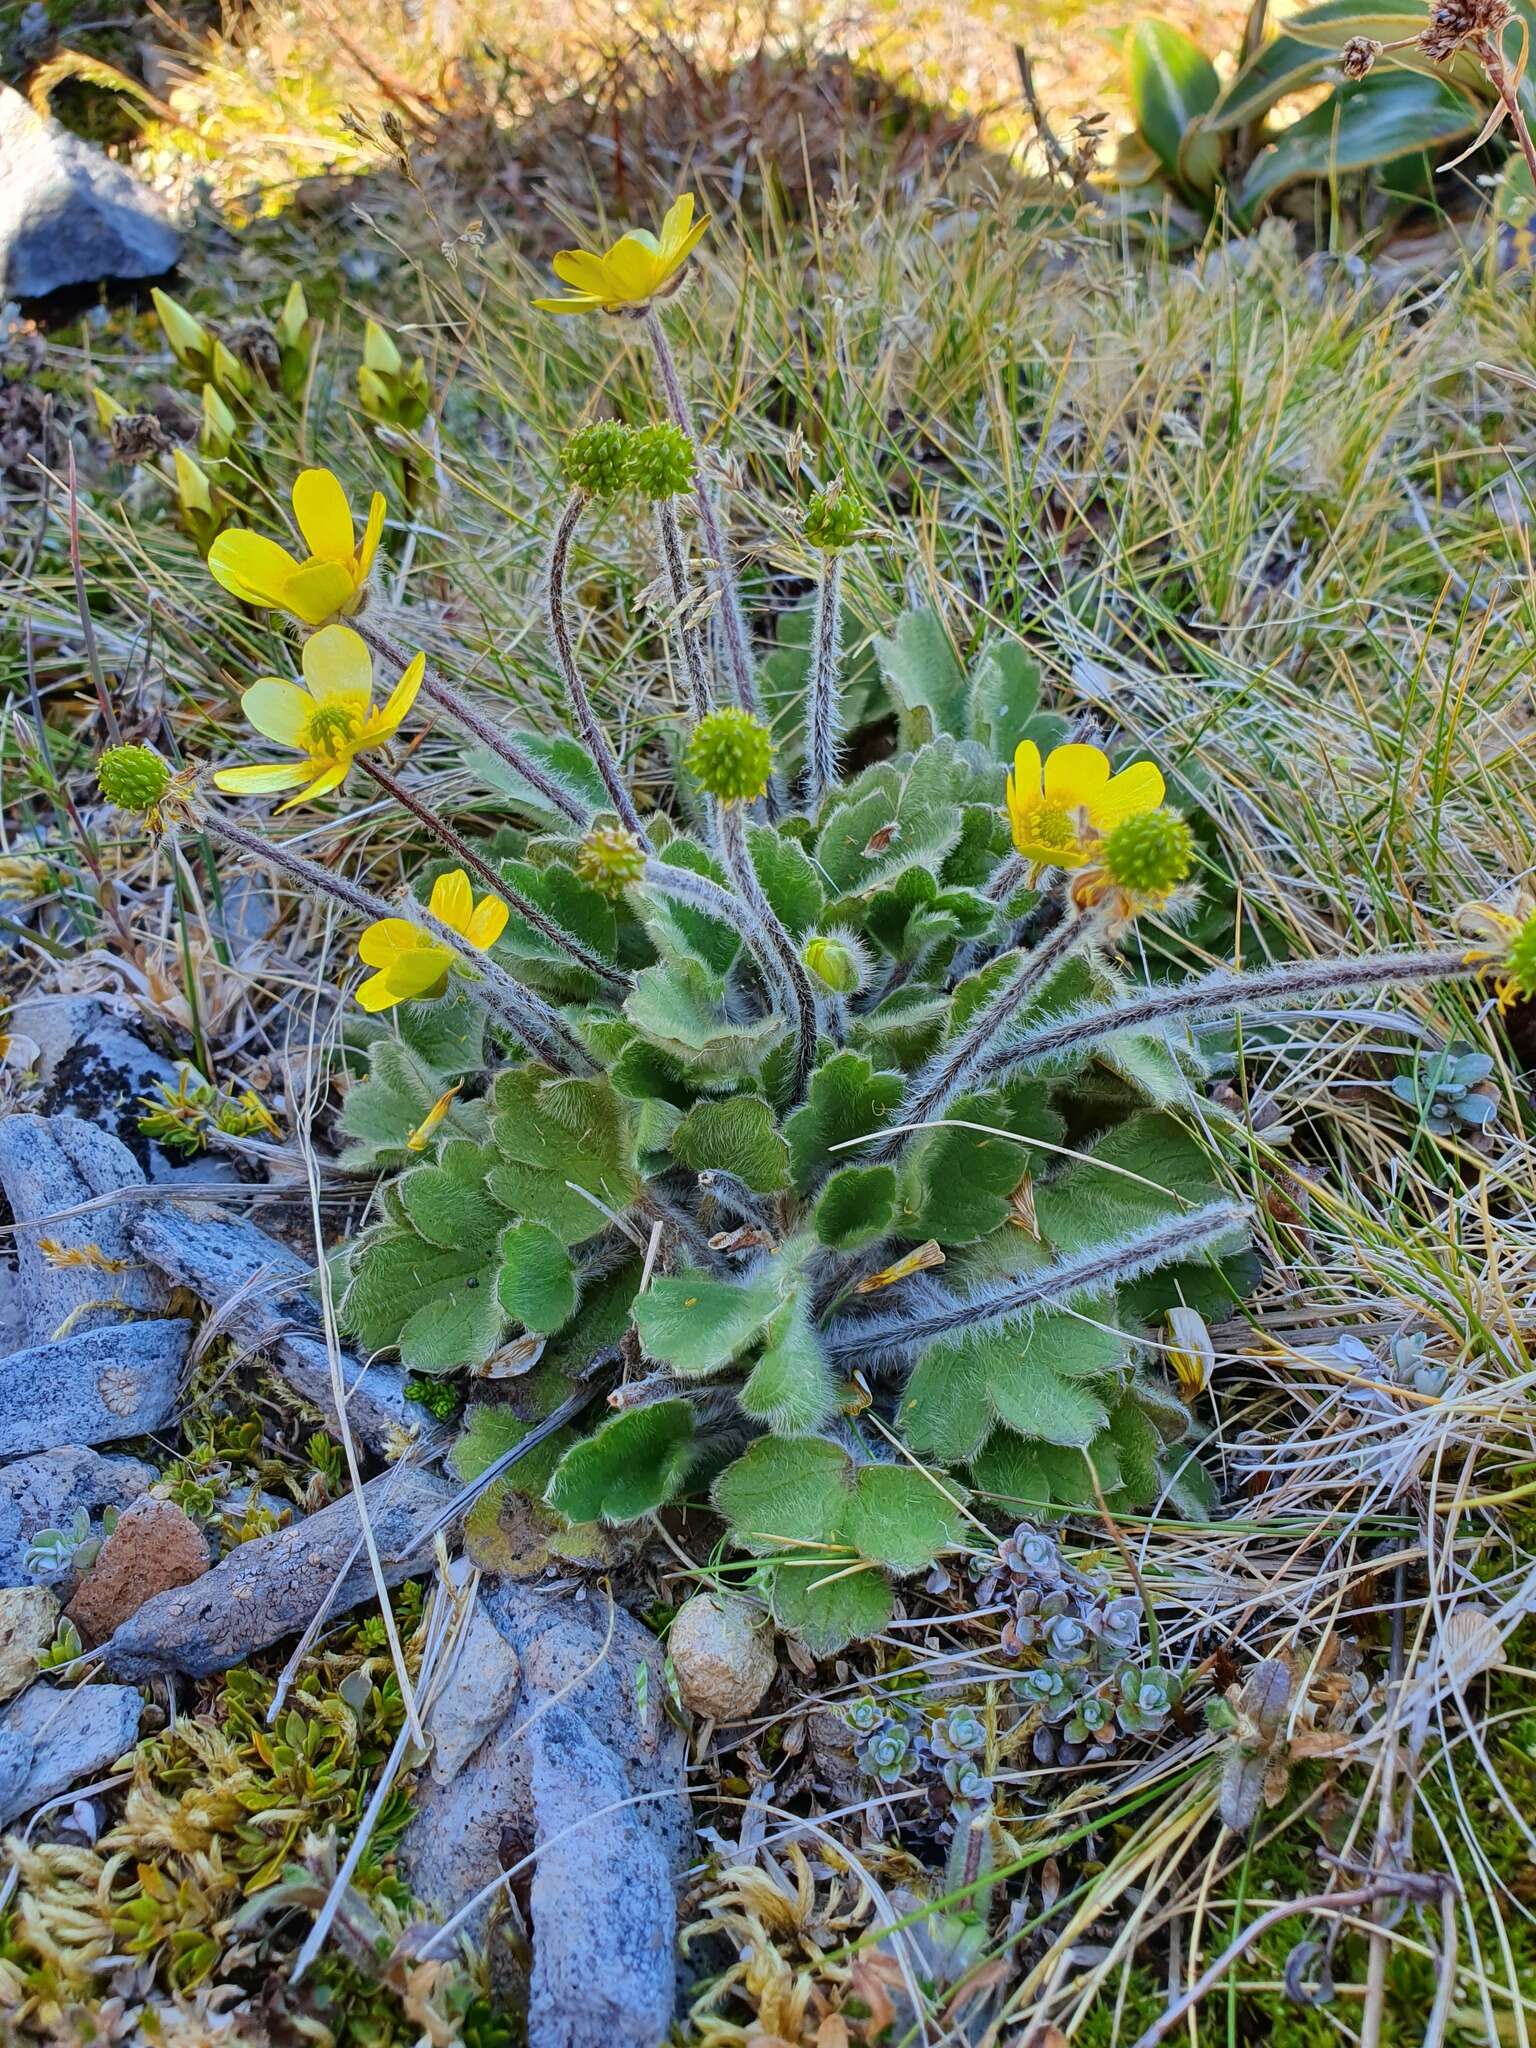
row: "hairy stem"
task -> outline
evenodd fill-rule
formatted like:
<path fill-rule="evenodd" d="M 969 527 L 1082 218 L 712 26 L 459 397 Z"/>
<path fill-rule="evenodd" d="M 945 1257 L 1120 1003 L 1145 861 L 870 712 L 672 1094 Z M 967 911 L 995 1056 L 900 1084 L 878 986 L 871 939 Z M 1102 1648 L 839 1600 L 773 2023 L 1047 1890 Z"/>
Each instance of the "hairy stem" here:
<path fill-rule="evenodd" d="M 715 708 L 700 633 L 686 616 L 689 598 L 682 533 L 674 504 L 668 497 L 656 500 L 655 511 L 659 538 L 673 600 L 688 679 L 692 717 L 696 722 Z"/>
<path fill-rule="evenodd" d="M 623 990 L 628 984 L 610 965 L 596 958 L 543 912 L 530 898 L 496 871 L 440 815 L 406 789 L 394 776 L 359 754 L 356 761 L 374 781 L 436 837 L 470 871 L 548 941 L 613 990 Z"/>
<path fill-rule="evenodd" d="M 1014 975 L 956 1037 L 943 1046 L 912 1079 L 892 1121 L 907 1126 L 937 1117 L 957 1095 L 986 1075 L 998 1054 L 988 1051 L 1028 1000 L 1074 953 L 1102 929 L 1102 919 L 1091 913 L 1069 915 L 1036 948 L 1021 956 Z M 885 1158 L 900 1148 L 900 1138 L 890 1136 L 870 1154 L 873 1159 Z"/>
<path fill-rule="evenodd" d="M 258 860 L 271 864 L 311 893 L 329 897 L 370 922 L 407 915 L 472 967 L 476 980 L 476 992 L 504 1029 L 532 1056 L 570 1075 L 595 1072 L 593 1064 L 556 1011 L 533 992 L 526 990 L 465 939 L 415 903 L 404 913 L 379 897 L 323 867 L 229 821 L 204 812 L 198 822 L 208 836 Z"/>
<path fill-rule="evenodd" d="M 579 673 L 567 618 L 566 593 L 570 546 L 587 501 L 581 492 L 571 493 L 557 527 L 548 574 L 548 611 L 556 654 L 582 740 L 594 762 L 622 824 L 648 848 L 649 841 L 620 772 L 618 762 L 594 712 Z"/>
<path fill-rule="evenodd" d="M 714 578 L 720 598 L 720 622 L 726 660 L 737 704 L 754 715 L 758 713 L 745 620 L 735 573 L 713 491 L 700 469 L 695 478 L 695 495 L 704 546 L 712 561 Z M 697 434 L 676 363 L 658 312 L 653 308 L 646 314 L 645 325 L 667 406 L 675 425 L 698 447 Z"/>
<path fill-rule="evenodd" d="M 1026 1033 L 994 1051 L 981 1065 L 978 1078 L 991 1080 L 1066 1053 L 1081 1051 L 1118 1033 L 1159 1027 L 1178 1021 L 1216 1021 L 1246 1009 L 1307 1001 L 1315 996 L 1446 980 L 1473 979 L 1488 973 L 1487 963 L 1470 959 L 1464 950 L 1442 949 L 1286 965 L 1242 975 L 1219 971 L 1184 985 L 1151 991 L 1137 999 L 1086 1012 Z"/>
<path fill-rule="evenodd" d="M 757 964 L 777 1003 L 787 1017 L 795 1014 L 797 1006 L 791 982 L 767 933 L 756 922 L 749 907 L 709 878 L 690 870 L 674 867 L 653 858 L 646 861 L 644 884 L 662 894 L 667 894 L 739 932 Z"/>
<path fill-rule="evenodd" d="M 592 822 L 590 808 L 559 783 L 428 665 L 421 692 L 541 795 L 554 808 L 582 831 Z M 353 622 L 367 645 L 403 670 L 407 658 L 399 646 L 361 617 Z"/>
<path fill-rule="evenodd" d="M 792 1093 L 796 1100 L 802 1100 L 814 1061 L 817 1038 L 816 1003 L 810 980 L 791 938 L 779 920 L 761 886 L 747 846 L 741 805 L 721 802 L 714 807 L 722 859 L 734 883 L 766 937 L 787 980 L 793 1001 L 792 1021 L 795 1031 L 795 1060 Z"/>
<path fill-rule="evenodd" d="M 812 634 L 812 654 L 806 736 L 807 765 L 804 798 L 806 810 L 813 814 L 827 793 L 839 785 L 838 752 L 840 725 L 839 673 L 841 664 L 841 628 L 843 557 L 839 550 L 828 550 L 822 555 L 822 572 L 816 595 Z"/>
<path fill-rule="evenodd" d="M 912 1313 L 834 1320 L 823 1332 L 829 1353 L 838 1360 L 906 1358 L 914 1351 L 947 1336 L 977 1333 L 1024 1316 L 1036 1308 L 1106 1295 L 1141 1275 L 1166 1265 L 1205 1255 L 1246 1224 L 1250 1212 L 1238 1203 L 1219 1199 L 1175 1218 L 1161 1218 L 1109 1244 L 1097 1246 L 1010 1281 L 977 1289 L 969 1297 L 950 1298 L 941 1306 Z"/>

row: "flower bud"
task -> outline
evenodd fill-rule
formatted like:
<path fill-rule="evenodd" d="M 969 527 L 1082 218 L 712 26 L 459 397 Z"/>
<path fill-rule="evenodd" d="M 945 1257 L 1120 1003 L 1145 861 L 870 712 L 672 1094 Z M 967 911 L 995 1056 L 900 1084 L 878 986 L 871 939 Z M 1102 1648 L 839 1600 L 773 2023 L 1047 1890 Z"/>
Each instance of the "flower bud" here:
<path fill-rule="evenodd" d="M 199 452 L 209 460 L 220 460 L 229 454 L 237 431 L 237 421 L 212 383 L 205 383 L 202 389 L 202 415 L 199 436 Z"/>
<path fill-rule="evenodd" d="M 208 330 L 186 308 L 159 288 L 153 288 L 151 294 L 152 301 L 167 341 L 179 365 L 200 382 L 208 377 L 212 369 L 214 341 Z"/>
<path fill-rule="evenodd" d="M 141 745 L 120 745 L 105 750 L 98 764 L 98 785 L 104 798 L 119 809 L 139 814 L 147 813 L 165 797 L 172 780 L 170 767 L 154 749 Z"/>
<path fill-rule="evenodd" d="M 591 423 L 572 434 L 561 454 L 561 466 L 565 479 L 572 489 L 590 498 L 611 499 L 623 492 L 631 483 L 631 446 L 634 437 L 630 429 L 619 422 L 610 420 Z"/>
<path fill-rule="evenodd" d="M 867 958 L 863 946 L 850 932 L 815 933 L 805 941 L 801 957 L 804 965 L 827 989 L 841 997 L 858 993 L 864 983 L 867 971 Z"/>
<path fill-rule="evenodd" d="M 398 378 L 405 367 L 397 346 L 390 335 L 374 321 L 368 320 L 365 325 L 364 362 L 366 367 L 382 378 Z"/>
<path fill-rule="evenodd" d="M 689 438 L 673 424 L 662 424 L 635 431 L 631 441 L 630 468 L 632 484 L 648 499 L 657 500 L 686 494 L 692 487 L 694 478 L 695 450 Z"/>
<path fill-rule="evenodd" d="M 1167 1360 L 1186 1401 L 1193 1400 L 1208 1383 L 1215 1360 L 1214 1346 L 1208 1326 L 1198 1312 L 1186 1306 L 1178 1305 L 1169 1309 L 1166 1316 Z"/>
<path fill-rule="evenodd" d="M 729 707 L 707 714 L 696 727 L 684 756 L 684 766 L 706 792 L 723 802 L 746 801 L 760 796 L 766 787 L 773 763 L 773 744 L 767 727 L 758 719 L 740 708 Z"/>

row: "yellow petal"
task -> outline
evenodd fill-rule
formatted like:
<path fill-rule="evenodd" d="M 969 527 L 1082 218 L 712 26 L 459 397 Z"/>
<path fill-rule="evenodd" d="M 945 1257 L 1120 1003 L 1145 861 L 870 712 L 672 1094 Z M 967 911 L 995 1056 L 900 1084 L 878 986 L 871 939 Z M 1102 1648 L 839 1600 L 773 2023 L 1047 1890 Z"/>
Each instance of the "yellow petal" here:
<path fill-rule="evenodd" d="M 390 985 L 402 997 L 410 999 L 441 993 L 455 957 L 446 949 L 418 932 L 416 946 L 396 960 L 387 972 Z"/>
<path fill-rule="evenodd" d="M 360 581 L 368 577 L 379 545 L 386 513 L 386 500 L 383 492 L 375 491 L 372 495 L 363 538 L 358 551 L 358 576 Z"/>
<path fill-rule="evenodd" d="M 325 764 L 299 793 L 278 807 L 279 811 L 286 811 L 306 802 L 312 801 L 330 793 L 343 782 L 352 764 L 352 759 L 350 754 L 338 762 Z M 310 770 L 316 765 L 310 762 Z"/>
<path fill-rule="evenodd" d="M 536 298 L 531 302 L 534 308 L 561 315 L 590 312 L 600 310 L 601 301 L 590 294 L 562 299 Z"/>
<path fill-rule="evenodd" d="M 258 680 L 243 693 L 240 706 L 247 720 L 256 731 L 279 744 L 304 749 L 310 719 L 315 708 L 312 697 L 292 683 L 270 677 Z"/>
<path fill-rule="evenodd" d="M 598 297 L 602 296 L 606 275 L 606 258 L 589 251 L 577 249 L 558 252 L 552 259 L 551 267 L 561 282 L 573 287 L 576 291 Z"/>
<path fill-rule="evenodd" d="M 392 689 L 377 720 L 377 729 L 382 733 L 394 732 L 413 706 L 424 679 L 426 660 L 424 653 L 418 653 L 412 659 Z"/>
<path fill-rule="evenodd" d="M 692 221 L 695 205 L 694 195 L 684 194 L 675 199 L 664 216 L 658 238 L 662 253 L 669 254 L 686 239 Z"/>
<path fill-rule="evenodd" d="M 267 608 L 286 608 L 288 586 L 301 567 L 295 558 L 271 538 L 240 528 L 232 528 L 216 536 L 207 559 L 210 572 L 221 586 L 243 601 Z"/>
<path fill-rule="evenodd" d="M 460 934 L 464 933 L 473 911 L 473 892 L 468 877 L 462 869 L 456 869 L 438 877 L 433 886 L 429 906 L 433 915 Z"/>
<path fill-rule="evenodd" d="M 603 295 L 607 301 L 638 302 L 651 296 L 665 276 L 657 253 L 642 242 L 635 233 L 622 238 L 609 253 L 605 265 L 606 282 Z"/>
<path fill-rule="evenodd" d="M 295 569 L 288 581 L 282 601 L 284 607 L 305 623 L 317 626 L 332 618 L 355 596 L 356 588 L 353 576 L 345 565 L 336 562 L 313 560 Z"/>
<path fill-rule="evenodd" d="M 706 217 L 696 222 L 688 234 L 677 247 L 669 252 L 665 258 L 668 272 L 677 270 L 690 256 L 710 225 L 709 219 Z"/>
<path fill-rule="evenodd" d="M 338 699 L 359 699 L 365 709 L 371 699 L 373 674 L 371 653 L 358 633 L 343 624 L 331 624 L 312 635 L 304 644 L 302 659 L 303 674 L 316 702 Z"/>
<path fill-rule="evenodd" d="M 244 765 L 217 771 L 213 778 L 216 787 L 227 792 L 251 794 L 270 794 L 294 788 L 307 781 L 310 772 L 306 763 Z"/>
<path fill-rule="evenodd" d="M 1080 743 L 1068 743 L 1054 748 L 1045 761 L 1043 773 L 1043 793 L 1047 804 L 1066 810 L 1092 806 L 1110 779 L 1109 758 L 1096 746 Z"/>
<path fill-rule="evenodd" d="M 1032 798 L 1038 799 L 1042 791 L 1042 764 L 1039 746 L 1032 740 L 1023 740 L 1017 747 L 1010 782 L 1010 801 L 1022 801 Z"/>
<path fill-rule="evenodd" d="M 509 910 L 507 905 L 496 897 L 486 895 L 476 906 L 465 928 L 465 937 L 478 949 L 484 951 L 494 945 L 501 936 L 508 922 Z"/>
<path fill-rule="evenodd" d="M 354 534 L 352 518 L 343 487 L 332 472 L 319 468 L 310 468 L 300 473 L 293 484 L 292 501 L 295 519 L 311 554 L 324 560 L 350 562 L 354 551 Z"/>
<path fill-rule="evenodd" d="M 374 974 L 361 983 L 355 993 L 356 999 L 365 1012 L 375 1013 L 385 1010 L 406 999 L 404 995 L 391 987 L 388 977 L 383 972 Z"/>
<path fill-rule="evenodd" d="M 382 969 L 390 966 L 407 951 L 419 945 L 423 936 L 418 926 L 404 918 L 392 917 L 375 921 L 365 929 L 358 939 L 358 955 L 364 964 Z"/>
<path fill-rule="evenodd" d="M 1128 817 L 1155 810 L 1162 804 L 1166 793 L 1164 778 L 1155 764 L 1140 761 L 1114 775 L 1103 790 L 1091 802 L 1092 821 L 1102 830 Z"/>

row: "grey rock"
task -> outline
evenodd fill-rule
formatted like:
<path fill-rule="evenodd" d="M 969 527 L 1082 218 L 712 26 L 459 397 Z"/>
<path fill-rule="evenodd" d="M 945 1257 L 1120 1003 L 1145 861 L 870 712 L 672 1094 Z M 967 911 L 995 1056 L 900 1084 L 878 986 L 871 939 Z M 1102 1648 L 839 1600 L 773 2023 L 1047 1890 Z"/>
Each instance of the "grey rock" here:
<path fill-rule="evenodd" d="M 330 1368 L 318 1310 L 307 1294 L 313 1268 L 296 1253 L 249 1222 L 199 1207 L 165 1202 L 142 1207 L 127 1225 L 136 1254 L 176 1285 L 190 1290 L 218 1311 L 220 1329 L 245 1348 L 263 1353 L 302 1397 L 335 1422 Z M 380 1451 L 401 1428 L 435 1434 L 425 1410 L 405 1399 L 406 1374 L 399 1367 L 379 1362 L 364 1366 L 345 1354 L 342 1361 L 348 1419 L 356 1439 Z"/>
<path fill-rule="evenodd" d="M 155 1480 L 154 1468 L 126 1456 L 106 1456 L 76 1443 L 13 1461 L 0 1468 L 0 1585 L 56 1584 L 54 1574 L 29 1568 L 24 1561 L 29 1541 L 41 1530 L 67 1527 L 80 1510 L 95 1523 L 104 1507 L 124 1508 Z"/>
<path fill-rule="evenodd" d="M 100 1652 L 107 1669 L 121 1677 L 139 1679 L 175 1670 L 205 1677 L 305 1628 L 323 1606 L 338 1614 L 374 1597 L 374 1580 L 363 1544 L 356 1500 L 350 1495 L 291 1527 L 240 1545 L 199 1580 L 151 1598 L 111 1636 Z M 447 1480 L 421 1469 L 399 1466 L 379 1476 L 363 1488 L 368 1517 L 389 1584 L 394 1585 L 431 1559 L 431 1524 L 455 1491 Z"/>
<path fill-rule="evenodd" d="M 89 995 L 36 995 L 19 1002 L 11 1012 L 10 1027 L 35 1041 L 39 1048 L 38 1072 L 44 1088 L 43 1107 L 49 1113 L 67 1113 L 115 1134 L 143 1165 L 156 1150 L 137 1131 L 142 1095 L 154 1096 L 160 1083 L 175 1090 L 181 1073 L 176 1063 L 150 1045 L 132 1021 L 132 1015 L 102 997 Z M 199 1179 L 206 1162 L 199 1161 Z"/>
<path fill-rule="evenodd" d="M 110 1134 L 74 1117 L 13 1114 L 0 1121 L 0 1185 L 14 1221 L 20 1303 L 30 1341 L 43 1344 L 68 1320 L 71 1334 L 122 1321 L 125 1312 L 152 1313 L 164 1306 L 169 1291 L 159 1276 L 142 1268 L 127 1235 L 129 1202 L 108 1200 L 92 1208 L 93 1200 L 143 1185 L 143 1174 L 131 1153 Z M 62 1267 L 43 1250 L 45 1241 L 65 1252 L 87 1252 L 96 1263 Z M 49 1443 L 94 1440 L 78 1436 L 46 1439 Z"/>
<path fill-rule="evenodd" d="M 480 1588 L 484 1611 L 519 1659 L 519 1684 L 503 1719 L 449 1783 L 426 1785 L 401 1849 L 412 1890 L 447 1915 L 492 1881 L 504 1865 L 503 1850 L 534 1857 L 530 1906 L 533 1948 L 528 2037 L 531 2048 L 656 2048 L 671 2026 L 675 1992 L 676 1884 L 692 1842 L 683 1738 L 666 1715 L 661 1652 L 653 1637 L 622 1609 L 610 1616 L 605 1602 L 491 1578 Z"/>
<path fill-rule="evenodd" d="M 177 263 L 182 241 L 156 196 L 101 151 L 36 113 L 19 93 L 0 86 L 0 272 L 4 295 L 24 300 L 104 278 L 142 278 L 162 275 Z"/>
<path fill-rule="evenodd" d="M 123 1685 L 80 1685 L 65 1691 L 37 1682 L 10 1704 L 0 1719 L 0 1826 L 105 1769 L 130 1748 L 137 1736 L 144 1703 L 136 1688 Z"/>
<path fill-rule="evenodd" d="M 192 1333 L 190 1323 L 178 1318 L 83 1330 L 54 1342 L 15 1352 L 0 1361 L 0 1458 L 72 1445 L 96 1444 L 154 1432 L 173 1415 Z"/>
<path fill-rule="evenodd" d="M 449 1674 L 434 1699 L 426 1726 L 432 1741 L 431 1775 L 438 1784 L 448 1784 L 507 1713 L 516 1691 L 520 1669 L 518 1656 L 477 1601 L 459 1643 Z"/>

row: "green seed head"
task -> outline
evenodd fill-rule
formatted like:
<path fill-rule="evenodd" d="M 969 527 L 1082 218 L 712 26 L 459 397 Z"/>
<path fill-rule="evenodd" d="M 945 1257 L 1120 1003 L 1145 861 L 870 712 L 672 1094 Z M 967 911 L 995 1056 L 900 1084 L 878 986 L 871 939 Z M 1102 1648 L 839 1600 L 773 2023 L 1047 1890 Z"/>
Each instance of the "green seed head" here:
<path fill-rule="evenodd" d="M 1114 883 L 1139 895 L 1156 896 L 1169 892 L 1187 879 L 1193 862 L 1193 834 L 1188 824 L 1175 812 L 1159 810 L 1131 816 L 1112 828 L 1103 845 L 1103 864 Z"/>
<path fill-rule="evenodd" d="M 598 421 L 576 431 L 567 442 L 561 457 L 562 472 L 571 488 L 589 497 L 607 499 L 615 497 L 628 488 L 631 481 L 631 448 L 634 436 L 630 429 L 615 421 Z"/>
<path fill-rule="evenodd" d="M 647 499 L 656 500 L 686 494 L 693 486 L 695 454 L 693 444 L 681 430 L 669 423 L 636 430 L 631 439 L 631 477 L 634 485 Z"/>
<path fill-rule="evenodd" d="M 697 724 L 684 757 L 684 765 L 706 792 L 724 802 L 743 801 L 758 798 L 767 785 L 773 762 L 773 745 L 766 725 L 742 709 L 731 707 L 710 713 Z"/>
<path fill-rule="evenodd" d="M 818 493 L 805 513 L 802 528 L 805 540 L 813 547 L 829 552 L 847 548 L 863 529 L 867 519 L 867 508 L 857 491 L 845 482 Z"/>
<path fill-rule="evenodd" d="M 1528 918 L 1511 944 L 1503 964 L 1503 976 L 1510 989 L 1521 998 L 1528 999 L 1536 995 L 1536 913 Z"/>
<path fill-rule="evenodd" d="M 803 963 L 822 984 L 834 993 L 845 996 L 857 993 L 864 983 L 868 961 L 862 946 L 850 933 L 813 934 L 805 943 L 802 954 Z"/>
<path fill-rule="evenodd" d="M 595 826 L 582 841 L 576 855 L 575 870 L 581 880 L 612 900 L 620 898 L 627 887 L 641 880 L 645 865 L 645 851 L 639 839 L 625 828 L 616 824 Z"/>
<path fill-rule="evenodd" d="M 120 745 L 105 750 L 98 763 L 98 782 L 102 795 L 119 809 L 143 815 L 149 811 L 164 798 L 172 779 L 170 767 L 153 748 L 140 745 Z"/>

